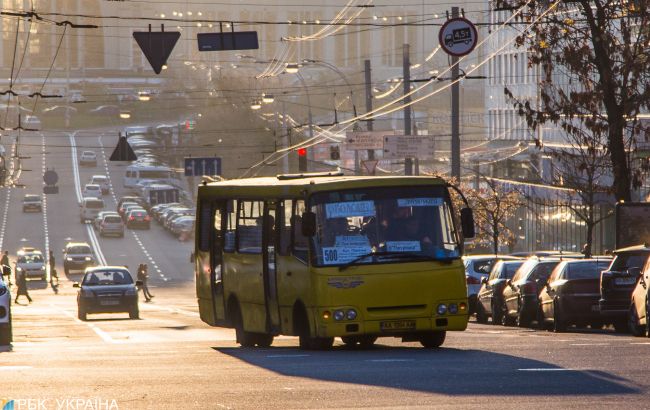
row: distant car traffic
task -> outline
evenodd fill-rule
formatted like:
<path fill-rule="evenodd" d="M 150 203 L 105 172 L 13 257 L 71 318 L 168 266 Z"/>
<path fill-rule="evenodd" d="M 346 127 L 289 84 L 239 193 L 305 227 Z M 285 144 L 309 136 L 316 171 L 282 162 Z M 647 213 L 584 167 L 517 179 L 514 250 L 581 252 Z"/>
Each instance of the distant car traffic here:
<path fill-rule="evenodd" d="M 42 280 L 47 281 L 46 264 L 41 251 L 30 247 L 25 247 L 18 251 L 15 268 L 16 275 L 20 274 L 24 274 L 27 279 L 36 277 Z"/>
<path fill-rule="evenodd" d="M 42 200 L 40 195 L 26 194 L 23 199 L 22 204 L 22 208 L 23 212 L 42 212 Z"/>
<path fill-rule="evenodd" d="M 482 285 L 478 293 L 477 299 L 476 312 L 477 322 L 482 323 L 487 323 L 489 317 L 492 317 L 492 324 L 502 324 L 502 316 L 504 309 L 503 291 L 506 285 L 507 280 L 511 279 L 524 262 L 524 260 L 506 260 L 497 262 L 492 269 L 488 278 L 482 279 Z"/>
<path fill-rule="evenodd" d="M 11 295 L 9 287 L 3 280 L 2 274 L 0 276 L 0 346 L 9 345 L 12 341 L 12 332 L 11 309 Z"/>
<path fill-rule="evenodd" d="M 97 215 L 92 221 L 93 228 L 96 230 L 99 230 L 100 223 L 103 221 L 104 216 L 111 215 L 116 215 L 119 217 L 118 213 L 114 211 L 102 211 L 97 214 Z"/>
<path fill-rule="evenodd" d="M 609 323 L 613 324 L 617 332 L 626 333 L 629 328 L 628 322 L 632 295 L 640 275 L 650 256 L 650 247 L 643 245 L 639 245 L 617 250 L 614 252 L 615 256 L 610 267 L 601 273 L 599 309 L 605 323 Z"/>
<path fill-rule="evenodd" d="M 111 213 L 104 216 L 102 220 L 99 225 L 99 232 L 100 236 L 116 235 L 120 237 L 124 237 L 124 224 L 121 217 L 116 213 Z"/>
<path fill-rule="evenodd" d="M 99 212 L 103 211 L 105 206 L 103 199 L 92 197 L 87 198 L 83 198 L 80 207 L 80 222 L 83 223 L 94 220 Z"/>
<path fill-rule="evenodd" d="M 42 125 L 41 121 L 37 116 L 33 115 L 25 115 L 21 125 L 25 128 L 33 130 L 40 130 L 42 129 Z"/>
<path fill-rule="evenodd" d="M 108 177 L 104 175 L 93 175 L 90 184 L 95 184 L 99 186 L 101 191 L 101 194 L 105 195 L 109 193 L 110 191 L 110 185 Z"/>
<path fill-rule="evenodd" d="M 77 296 L 78 312 L 78 319 L 85 321 L 88 314 L 103 313 L 117 313 L 124 312 L 128 313 L 130 319 L 139 319 L 138 295 L 136 286 L 140 282 L 134 282 L 130 273 L 125 267 L 102 266 L 87 269 L 81 282 L 72 285 L 79 289 Z"/>
<path fill-rule="evenodd" d="M 83 151 L 81 155 L 79 160 L 79 164 L 82 166 L 96 166 L 97 164 L 97 156 L 95 152 L 93 151 Z"/>
<path fill-rule="evenodd" d="M 102 196 L 102 190 L 100 186 L 101 185 L 93 184 L 86 184 L 82 192 L 82 196 L 85 198 L 88 198 L 92 197 L 97 198 L 101 198 Z"/>
<path fill-rule="evenodd" d="M 63 255 L 64 271 L 66 275 L 73 271 L 79 271 L 83 272 L 88 267 L 95 266 L 96 264 L 94 255 L 90 246 L 84 242 L 69 242 L 63 250 Z"/>
<path fill-rule="evenodd" d="M 136 209 L 128 210 L 125 216 L 125 222 L 128 229 L 140 228 L 145 229 L 150 229 L 150 217 L 145 210 L 141 208 Z"/>
<path fill-rule="evenodd" d="M 140 205 L 136 202 L 126 201 L 121 203 L 118 207 L 118 211 L 117 211 L 120 216 L 124 217 L 126 210 L 130 207 L 140 207 Z"/>
<path fill-rule="evenodd" d="M 465 268 L 467 289 L 468 293 L 469 311 L 470 315 L 474 313 L 476 308 L 476 298 L 481 286 L 481 282 L 483 278 L 487 278 L 491 271 L 495 263 L 499 260 L 518 260 L 519 258 L 511 256 L 501 255 L 473 255 L 469 256 L 464 256 L 463 260 Z"/>
<path fill-rule="evenodd" d="M 540 309 L 538 313 L 542 316 L 538 318 L 541 328 L 545 324 L 551 322 L 555 332 L 564 332 L 570 324 L 582 327 L 589 325 L 593 328 L 602 328 L 603 323 L 599 310 L 598 302 L 600 295 L 599 291 L 600 277 L 602 271 L 608 268 L 612 259 L 599 260 L 586 259 L 565 261 L 557 265 L 539 294 Z"/>

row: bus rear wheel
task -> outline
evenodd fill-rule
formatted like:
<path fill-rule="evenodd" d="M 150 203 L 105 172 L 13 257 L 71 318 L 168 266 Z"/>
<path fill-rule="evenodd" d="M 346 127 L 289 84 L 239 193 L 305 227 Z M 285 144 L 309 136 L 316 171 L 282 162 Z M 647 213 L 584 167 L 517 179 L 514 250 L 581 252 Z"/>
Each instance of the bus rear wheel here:
<path fill-rule="evenodd" d="M 255 334 L 255 344 L 259 347 L 263 348 L 267 348 L 271 346 L 273 342 L 274 336 L 270 334 L 259 333 L 261 334 Z"/>
<path fill-rule="evenodd" d="M 446 331 L 433 331 L 420 336 L 420 342 L 424 348 L 438 348 L 444 343 L 446 336 Z"/>

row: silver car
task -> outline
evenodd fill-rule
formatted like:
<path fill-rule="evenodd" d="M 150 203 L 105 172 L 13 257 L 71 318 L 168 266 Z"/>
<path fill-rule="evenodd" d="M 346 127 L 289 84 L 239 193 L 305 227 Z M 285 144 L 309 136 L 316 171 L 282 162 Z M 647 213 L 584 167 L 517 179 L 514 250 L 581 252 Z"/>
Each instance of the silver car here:
<path fill-rule="evenodd" d="M 100 236 L 117 235 L 115 236 L 124 237 L 124 224 L 122 218 L 116 213 L 112 214 L 104 215 L 103 219 L 99 225 L 99 232 Z"/>

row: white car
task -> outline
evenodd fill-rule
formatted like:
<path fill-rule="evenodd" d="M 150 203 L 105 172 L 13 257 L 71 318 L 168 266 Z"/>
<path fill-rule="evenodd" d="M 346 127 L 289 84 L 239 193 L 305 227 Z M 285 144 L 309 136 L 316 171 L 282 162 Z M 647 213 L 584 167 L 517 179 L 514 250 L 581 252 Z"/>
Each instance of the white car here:
<path fill-rule="evenodd" d="M 11 293 L 8 284 L 4 283 L 2 275 L 0 275 L 0 346 L 9 345 L 12 341 L 11 307 Z"/>
<path fill-rule="evenodd" d="M 478 255 L 464 256 L 463 260 L 465 268 L 467 288 L 468 292 L 469 314 L 475 313 L 475 311 L 477 296 L 482 284 L 482 279 L 488 277 L 493 267 L 498 260 L 516 260 L 521 258 L 510 256 L 488 254 Z"/>
<path fill-rule="evenodd" d="M 94 220 L 100 212 L 104 211 L 105 205 L 103 199 L 95 197 L 84 197 L 80 205 L 80 222 L 83 223 Z"/>
<path fill-rule="evenodd" d="M 97 156 L 95 152 L 93 151 L 83 151 L 81 155 L 79 160 L 79 164 L 83 166 L 96 166 L 97 164 Z"/>
<path fill-rule="evenodd" d="M 31 278 L 36 277 L 42 280 L 47 280 L 46 265 L 42 252 L 33 248 L 25 247 L 18 251 L 15 269 L 15 275 L 24 274 L 26 278 Z"/>
<path fill-rule="evenodd" d="M 21 125 L 25 128 L 33 130 L 41 130 L 42 126 L 41 120 L 36 116 L 32 115 L 26 115 L 23 120 Z"/>
<path fill-rule="evenodd" d="M 104 175 L 93 175 L 91 179 L 91 184 L 95 184 L 100 186 L 102 195 L 103 194 L 108 194 L 110 191 L 110 186 L 108 177 Z"/>
<path fill-rule="evenodd" d="M 99 184 L 86 184 L 84 187 L 82 195 L 85 198 L 90 198 L 92 197 L 97 198 L 101 198 L 102 196 L 102 190 Z"/>

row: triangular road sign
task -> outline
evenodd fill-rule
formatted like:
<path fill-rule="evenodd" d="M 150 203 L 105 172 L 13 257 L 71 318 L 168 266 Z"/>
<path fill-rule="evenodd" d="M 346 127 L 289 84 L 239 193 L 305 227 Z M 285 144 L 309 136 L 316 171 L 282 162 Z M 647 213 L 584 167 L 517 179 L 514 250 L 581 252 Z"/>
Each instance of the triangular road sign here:
<path fill-rule="evenodd" d="M 160 32 L 152 32 L 133 32 L 133 36 L 143 52 L 156 74 L 160 74 L 163 65 L 165 65 L 176 43 L 180 37 L 180 32 L 168 32 L 164 31 Z"/>
<path fill-rule="evenodd" d="M 377 166 L 379 161 L 377 160 L 363 160 L 361 162 L 363 166 L 366 170 L 369 176 L 370 175 L 375 175 L 376 169 Z"/>
<path fill-rule="evenodd" d="M 126 137 L 120 136 L 118 143 L 114 151 L 110 157 L 110 161 L 133 161 L 137 160 L 137 157 L 133 150 L 129 144 Z"/>

